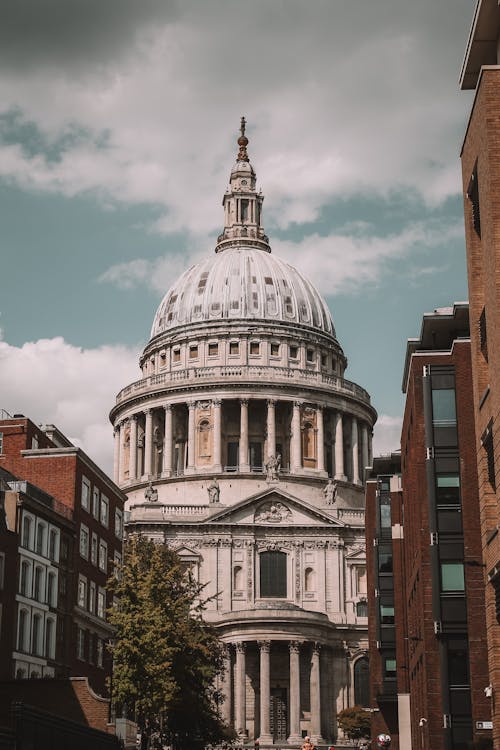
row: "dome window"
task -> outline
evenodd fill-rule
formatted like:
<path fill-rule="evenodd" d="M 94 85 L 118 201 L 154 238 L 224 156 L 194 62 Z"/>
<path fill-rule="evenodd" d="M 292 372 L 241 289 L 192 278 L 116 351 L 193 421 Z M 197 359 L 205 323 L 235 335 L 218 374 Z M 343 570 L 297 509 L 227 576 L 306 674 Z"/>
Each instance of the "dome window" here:
<path fill-rule="evenodd" d="M 289 355 L 291 359 L 297 359 L 298 357 L 298 347 L 295 345 L 291 345 L 289 349 Z"/>
<path fill-rule="evenodd" d="M 229 344 L 229 354 L 232 355 L 238 355 L 239 353 L 239 342 L 235 341 L 231 341 Z"/>
<path fill-rule="evenodd" d="M 239 301 L 235 300 L 231 302 L 230 306 L 232 310 L 238 310 L 239 308 Z"/>
<path fill-rule="evenodd" d="M 197 359 L 198 357 L 198 345 L 191 345 L 189 348 L 189 358 L 192 359 Z"/>
<path fill-rule="evenodd" d="M 259 355 L 260 353 L 260 342 L 256 341 L 251 341 L 250 344 L 250 354 L 253 355 Z"/>
<path fill-rule="evenodd" d="M 219 311 L 221 306 L 219 302 L 213 302 L 211 306 L 212 311 Z"/>
<path fill-rule="evenodd" d="M 308 362 L 313 363 L 315 358 L 315 353 L 313 349 L 307 349 L 307 360 Z"/>
<path fill-rule="evenodd" d="M 173 362 L 179 362 L 180 360 L 180 348 L 177 348 L 173 350 Z"/>
<path fill-rule="evenodd" d="M 272 357 L 273 356 L 279 356 L 279 348 L 280 348 L 278 343 L 271 343 L 270 352 Z"/>
<path fill-rule="evenodd" d="M 195 305 L 193 309 L 193 313 L 196 315 L 201 313 L 202 307 L 199 303 L 198 305 Z"/>
<path fill-rule="evenodd" d="M 271 277 L 265 277 L 264 280 L 266 285 L 270 285 L 271 286 L 273 285 L 273 281 Z"/>
<path fill-rule="evenodd" d="M 208 344 L 208 356 L 217 356 L 218 354 L 218 343 L 214 342 L 212 342 Z"/>
<path fill-rule="evenodd" d="M 321 363 L 322 367 L 326 367 L 327 365 L 327 355 L 324 353 L 322 353 L 321 356 Z"/>
<path fill-rule="evenodd" d="M 293 313 L 293 307 L 292 300 L 290 296 L 286 296 L 284 301 L 285 303 L 285 311 L 288 315 L 292 315 Z"/>

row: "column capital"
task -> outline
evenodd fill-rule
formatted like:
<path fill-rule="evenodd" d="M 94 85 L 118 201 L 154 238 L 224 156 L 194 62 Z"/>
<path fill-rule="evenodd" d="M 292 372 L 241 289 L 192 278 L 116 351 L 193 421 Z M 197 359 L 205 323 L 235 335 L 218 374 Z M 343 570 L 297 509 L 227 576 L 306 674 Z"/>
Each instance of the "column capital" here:
<path fill-rule="evenodd" d="M 165 412 L 170 412 L 172 409 L 172 404 L 165 404 L 164 407 Z"/>
<path fill-rule="evenodd" d="M 152 415 L 153 409 L 149 407 L 144 410 L 143 413 L 146 417 L 148 417 Z M 136 419 L 137 415 L 132 415 L 129 420 Z"/>
<path fill-rule="evenodd" d="M 240 398 L 239 401 L 240 401 L 240 405 L 244 406 L 248 406 L 249 400 L 248 398 Z"/>
<path fill-rule="evenodd" d="M 196 405 L 196 401 L 194 400 L 190 401 L 188 401 L 187 404 L 188 408 L 190 411 L 195 409 Z"/>
<path fill-rule="evenodd" d="M 215 407 L 220 407 L 222 403 L 222 399 L 218 398 L 214 399 L 212 399 L 212 405 Z"/>
<path fill-rule="evenodd" d="M 301 641 L 290 641 L 288 645 L 289 645 L 289 650 L 291 654 L 299 654 L 300 652 Z"/>
<path fill-rule="evenodd" d="M 235 649 L 237 653 L 245 653 L 246 649 L 246 642 L 238 642 L 233 645 L 235 645 Z"/>
<path fill-rule="evenodd" d="M 268 400 L 267 398 L 267 405 L 270 406 L 275 406 L 277 399 L 273 398 L 269 398 Z"/>
<path fill-rule="evenodd" d="M 321 643 L 316 641 L 312 643 L 312 651 L 315 656 L 315 654 L 319 655 L 321 651 L 322 647 L 322 645 Z"/>
<path fill-rule="evenodd" d="M 270 652 L 271 642 L 268 640 L 261 640 L 263 641 L 258 641 L 258 644 L 261 652 L 265 652 L 269 653 Z"/>
<path fill-rule="evenodd" d="M 303 406 L 304 402 L 299 400 L 294 400 L 293 402 L 293 406 L 297 408 L 301 408 Z"/>

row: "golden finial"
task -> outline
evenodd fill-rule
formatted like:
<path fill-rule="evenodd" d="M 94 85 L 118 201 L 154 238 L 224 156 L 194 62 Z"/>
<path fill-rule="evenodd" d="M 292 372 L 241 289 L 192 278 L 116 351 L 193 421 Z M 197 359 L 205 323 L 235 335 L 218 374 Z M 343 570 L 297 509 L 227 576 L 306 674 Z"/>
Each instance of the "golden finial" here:
<path fill-rule="evenodd" d="M 249 159 L 246 148 L 248 144 L 248 139 L 245 134 L 246 121 L 244 116 L 241 117 L 240 131 L 241 135 L 238 139 L 239 151 L 237 157 L 237 161 L 249 161 Z"/>

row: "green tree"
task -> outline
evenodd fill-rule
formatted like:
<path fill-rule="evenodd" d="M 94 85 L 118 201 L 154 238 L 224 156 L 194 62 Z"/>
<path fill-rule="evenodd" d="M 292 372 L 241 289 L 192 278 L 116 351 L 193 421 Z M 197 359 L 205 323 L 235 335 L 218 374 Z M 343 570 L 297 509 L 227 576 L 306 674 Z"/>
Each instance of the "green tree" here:
<path fill-rule="evenodd" d="M 361 706 L 357 705 L 344 709 L 337 714 L 337 721 L 338 725 L 346 737 L 352 740 L 363 738 L 369 738 L 371 735 L 371 716 L 370 712 L 364 710 Z"/>
<path fill-rule="evenodd" d="M 202 599 L 202 588 L 184 568 L 177 554 L 165 544 L 156 543 L 135 534 L 125 543 L 123 561 L 109 581 L 109 588 L 116 600 L 109 611 L 109 619 L 115 630 L 115 637 L 110 646 L 113 658 L 112 697 L 118 709 L 125 709 L 129 716 L 136 716 L 141 727 L 152 726 L 160 722 L 163 730 L 169 733 L 179 747 L 216 742 L 222 738 L 224 730 L 218 711 L 219 696 L 214 686 L 217 675 L 223 670 L 222 646 L 213 628 L 202 619 L 205 603 Z"/>

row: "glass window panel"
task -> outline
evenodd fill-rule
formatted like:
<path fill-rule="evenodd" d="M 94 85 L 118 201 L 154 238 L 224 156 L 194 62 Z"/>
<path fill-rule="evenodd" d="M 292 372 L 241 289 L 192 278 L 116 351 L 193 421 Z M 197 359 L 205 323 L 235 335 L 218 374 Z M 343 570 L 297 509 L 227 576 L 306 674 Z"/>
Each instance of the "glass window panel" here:
<path fill-rule="evenodd" d="M 394 624 L 394 606 L 392 605 L 380 603 L 380 619 L 382 624 Z"/>
<path fill-rule="evenodd" d="M 391 528 L 391 503 L 390 496 L 385 497 L 381 497 L 380 502 L 380 524 L 381 528 Z"/>
<path fill-rule="evenodd" d="M 441 562 L 441 581 L 442 591 L 464 591 L 464 570 L 463 563 L 459 562 Z"/>
<path fill-rule="evenodd" d="M 441 474 L 436 476 L 436 499 L 438 504 L 453 504 L 458 505 L 460 502 L 460 478 L 458 474 Z"/>
<path fill-rule="evenodd" d="M 447 389 L 432 390 L 432 397 L 433 419 L 434 423 L 445 424 L 452 424 L 456 422 L 455 395 L 455 389 L 451 388 Z"/>
<path fill-rule="evenodd" d="M 265 552 L 260 554 L 260 593 L 261 597 L 285 598 L 287 594 L 286 565 L 286 553 L 279 552 Z"/>

